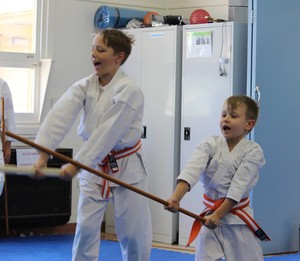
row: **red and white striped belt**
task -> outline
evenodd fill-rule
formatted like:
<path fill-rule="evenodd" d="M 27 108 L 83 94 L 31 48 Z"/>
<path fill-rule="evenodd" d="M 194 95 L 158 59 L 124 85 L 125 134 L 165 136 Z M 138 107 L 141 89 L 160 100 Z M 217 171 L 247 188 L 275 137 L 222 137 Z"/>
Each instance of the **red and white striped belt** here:
<path fill-rule="evenodd" d="M 238 202 L 235 207 L 231 209 L 230 213 L 232 213 L 240 217 L 247 225 L 256 236 L 262 241 L 268 241 L 272 240 L 269 237 L 258 224 L 244 209 L 245 208 L 250 204 L 250 199 L 251 198 L 247 197 Z M 210 198 L 205 194 L 204 193 L 203 202 L 206 207 L 207 207 L 199 216 L 204 217 L 207 213 L 211 211 L 215 211 L 218 207 L 220 207 L 223 202 L 226 199 L 224 198 L 218 200 L 214 200 Z M 199 220 L 195 220 L 192 227 L 187 245 L 188 246 L 190 245 L 197 236 L 201 230 L 202 224 Z"/>
<path fill-rule="evenodd" d="M 119 151 L 112 150 L 103 160 L 99 165 L 104 173 L 108 173 L 108 169 L 110 168 L 113 173 L 115 173 L 119 171 L 118 165 L 117 164 L 117 160 L 122 158 L 127 157 L 137 152 L 141 148 L 142 144 L 141 140 L 137 140 L 139 141 L 132 147 L 126 148 Z M 102 194 L 103 198 L 108 198 L 110 192 L 109 181 L 105 179 L 103 179 L 102 188 Z"/>

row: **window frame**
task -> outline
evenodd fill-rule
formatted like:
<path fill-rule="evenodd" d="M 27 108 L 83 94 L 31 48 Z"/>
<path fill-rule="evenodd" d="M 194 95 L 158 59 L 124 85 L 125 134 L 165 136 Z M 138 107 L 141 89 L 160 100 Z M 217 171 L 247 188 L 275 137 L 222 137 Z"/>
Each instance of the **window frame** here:
<path fill-rule="evenodd" d="M 33 81 L 34 83 L 32 87 L 33 109 L 33 113 L 21 113 L 15 112 L 16 123 L 17 125 L 17 130 L 26 127 L 30 129 L 34 128 L 35 129 L 39 127 L 41 110 L 41 107 L 43 103 L 43 98 L 45 98 L 40 96 L 45 92 L 41 92 L 41 83 L 45 81 L 41 79 L 42 61 L 43 51 L 42 47 L 45 42 L 46 36 L 42 34 L 42 29 L 45 25 L 44 21 L 47 21 L 47 12 L 46 7 L 48 4 L 48 0 L 34 0 L 35 13 L 34 18 L 33 32 L 36 36 L 33 36 L 33 48 L 32 53 L 10 52 L 0 52 L 0 67 L 19 68 L 28 68 L 33 70 Z"/>

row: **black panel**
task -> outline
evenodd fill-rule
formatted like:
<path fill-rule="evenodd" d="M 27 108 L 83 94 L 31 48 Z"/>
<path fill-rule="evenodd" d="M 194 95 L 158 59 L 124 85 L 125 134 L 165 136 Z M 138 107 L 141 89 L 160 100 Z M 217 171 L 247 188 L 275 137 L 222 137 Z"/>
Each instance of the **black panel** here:
<path fill-rule="evenodd" d="M 19 176 L 7 175 L 6 177 L 8 196 L 8 209 L 9 225 L 10 229 L 16 228 L 63 225 L 69 221 L 71 214 L 71 206 L 72 184 L 70 181 L 62 181 L 58 178 L 54 178 L 48 177 L 42 180 L 36 180 L 32 179 L 27 176 Z M 0 221 L 1 229 L 4 229 L 5 222 L 4 191 L 0 198 Z M 48 167 L 58 168 L 67 163 L 56 157 L 51 157 L 48 162 Z M 58 149 L 55 151 L 68 157 L 72 158 L 72 149 Z M 10 164 L 16 165 L 16 151 L 14 148 L 12 152 Z"/>

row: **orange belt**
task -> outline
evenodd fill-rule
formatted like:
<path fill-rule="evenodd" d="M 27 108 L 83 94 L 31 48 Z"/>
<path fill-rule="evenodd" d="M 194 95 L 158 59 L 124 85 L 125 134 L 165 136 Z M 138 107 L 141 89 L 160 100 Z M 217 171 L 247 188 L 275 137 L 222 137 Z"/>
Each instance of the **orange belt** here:
<path fill-rule="evenodd" d="M 258 224 L 247 212 L 243 210 L 246 207 L 250 204 L 250 198 L 248 197 L 243 199 L 233 208 L 232 208 L 230 212 L 240 217 L 247 225 L 256 236 L 262 241 L 268 241 L 272 240 L 269 237 Z M 205 194 L 204 195 L 203 203 L 207 208 L 199 215 L 204 218 L 206 214 L 211 211 L 215 211 L 218 207 L 220 207 L 223 202 L 225 199 L 224 198 L 217 200 L 213 200 L 210 198 Z M 199 220 L 195 220 L 192 227 L 187 245 L 188 246 L 190 245 L 197 236 L 201 230 L 202 224 Z"/>
<path fill-rule="evenodd" d="M 126 157 L 135 153 L 140 149 L 142 144 L 140 139 L 133 147 L 126 148 L 122 150 L 118 151 L 112 150 L 102 161 L 99 165 L 104 173 L 108 173 L 109 166 L 113 173 L 115 173 L 119 171 L 118 167 L 116 159 L 117 160 Z M 103 179 L 102 188 L 102 194 L 103 198 L 108 198 L 110 191 L 109 183 L 107 179 Z"/>

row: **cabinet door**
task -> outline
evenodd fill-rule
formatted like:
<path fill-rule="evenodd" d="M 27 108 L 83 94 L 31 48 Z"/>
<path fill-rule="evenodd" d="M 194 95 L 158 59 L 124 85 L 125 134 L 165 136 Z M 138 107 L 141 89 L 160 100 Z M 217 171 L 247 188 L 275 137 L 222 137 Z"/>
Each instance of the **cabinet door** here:
<path fill-rule="evenodd" d="M 141 82 L 141 58 L 142 60 L 141 48 L 142 44 L 141 43 L 141 30 L 137 29 L 136 30 L 130 29 L 125 29 L 124 32 L 128 35 L 134 39 L 134 44 L 133 42 L 131 53 L 127 60 L 122 66 L 123 71 L 127 73 L 139 86 Z"/>
<path fill-rule="evenodd" d="M 246 44 L 247 34 L 247 26 L 236 26 L 232 23 L 220 23 L 216 24 L 208 24 L 184 26 L 183 31 L 183 49 L 182 94 L 181 142 L 181 169 L 183 169 L 198 143 L 209 136 L 221 134 L 219 127 L 219 121 L 223 104 L 226 98 L 233 94 L 245 94 L 246 90 L 246 66 L 247 48 Z M 182 199 L 181 206 L 189 211 L 199 214 L 204 207 L 202 201 L 204 191 L 200 180 L 193 189 Z M 184 246 L 187 242 L 193 221 L 193 219 L 180 213 L 179 222 L 179 243 Z M 224 59 L 224 63 L 220 64 L 220 58 Z M 203 43 L 201 41 L 208 38 L 208 41 Z M 220 75 L 222 70 L 225 74 Z"/>
<path fill-rule="evenodd" d="M 125 32 L 134 36 L 136 41 L 133 47 L 132 53 L 129 58 L 123 66 L 123 70 L 134 79 L 140 85 L 145 97 L 145 104 L 143 121 L 144 129 L 144 133 L 142 141 L 142 146 L 148 172 L 148 192 L 165 200 L 173 193 L 176 177 L 179 172 L 180 121 L 181 98 L 180 94 L 181 82 L 181 44 L 182 38 L 181 31 L 181 27 L 173 26 L 164 28 L 152 28 L 125 30 Z M 158 242 L 169 243 L 174 243 L 177 239 L 178 225 L 178 214 L 173 214 L 164 210 L 162 204 L 149 200 L 153 229 L 153 240 Z M 112 211 L 110 206 L 107 218 L 107 228 L 113 227 L 112 217 Z"/>
<path fill-rule="evenodd" d="M 253 192 L 253 205 L 255 218 L 269 235 L 272 241 L 263 244 L 264 254 L 274 253 L 293 252 L 299 250 L 299 234 L 300 212 L 299 202 L 300 194 L 300 166 L 299 153 L 300 141 L 298 136 L 300 132 L 300 123 L 299 119 L 300 106 L 299 69 L 300 53 L 299 49 L 300 43 L 299 20 L 300 0 L 294 0 L 254 0 L 249 2 L 249 8 L 254 10 L 254 23 L 250 25 L 250 47 L 251 57 L 248 61 L 252 61 L 249 82 L 249 93 L 258 100 L 259 96 L 254 92 L 258 86 L 260 90 L 260 117 L 253 136 L 254 140 L 260 144 L 264 150 L 267 163 L 260 171 L 260 178 Z"/>
<path fill-rule="evenodd" d="M 179 144 L 180 140 L 178 135 L 180 126 L 180 81 L 176 79 L 180 76 L 179 69 L 181 64 L 177 57 L 181 58 L 181 46 L 178 46 L 178 35 L 176 27 L 171 27 L 167 29 L 161 28 L 142 31 L 142 42 L 141 51 L 142 55 L 141 70 L 141 87 L 145 96 L 145 105 L 144 118 L 143 122 L 146 130 L 146 136 L 143 140 L 143 149 L 147 164 L 149 174 L 148 179 L 148 189 L 150 193 L 166 200 L 173 193 L 175 179 L 179 172 Z M 162 205 L 156 202 L 150 201 L 151 212 L 153 227 L 153 237 L 154 241 L 169 243 L 173 243 L 176 239 L 178 227 L 177 218 L 178 214 L 173 214 L 164 210 Z"/>

